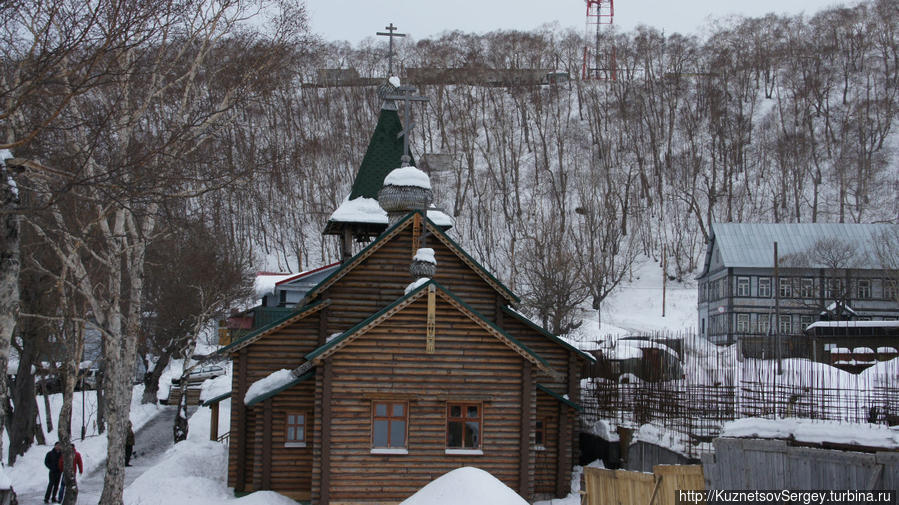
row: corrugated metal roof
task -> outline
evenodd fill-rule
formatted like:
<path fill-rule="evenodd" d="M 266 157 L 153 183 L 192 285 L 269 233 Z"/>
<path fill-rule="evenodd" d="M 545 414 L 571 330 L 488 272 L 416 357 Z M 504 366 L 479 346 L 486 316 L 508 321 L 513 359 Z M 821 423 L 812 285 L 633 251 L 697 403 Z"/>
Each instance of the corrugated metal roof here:
<path fill-rule="evenodd" d="M 876 268 L 873 245 L 882 233 L 899 225 L 887 224 L 804 223 L 714 223 L 712 227 L 713 241 L 717 244 L 724 267 L 741 267 L 760 268 L 773 267 L 773 243 L 777 241 L 779 258 L 785 258 L 790 255 L 807 253 L 813 250 L 820 239 L 837 239 L 858 246 L 858 253 L 852 263 L 843 268 Z M 806 265 L 813 268 L 825 267 L 828 265 Z"/>

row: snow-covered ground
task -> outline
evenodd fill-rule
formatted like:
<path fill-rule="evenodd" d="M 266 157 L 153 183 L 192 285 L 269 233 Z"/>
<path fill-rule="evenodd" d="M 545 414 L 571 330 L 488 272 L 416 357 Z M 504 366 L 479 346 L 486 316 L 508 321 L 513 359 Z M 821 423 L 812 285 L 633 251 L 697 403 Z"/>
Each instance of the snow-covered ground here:
<path fill-rule="evenodd" d="M 633 268 L 633 274 L 601 304 L 599 325 L 597 322 L 597 310 L 584 310 L 581 316 L 585 322 L 571 337 L 585 341 L 598 341 L 608 337 L 639 333 L 646 334 L 660 332 L 675 332 L 691 330 L 697 326 L 697 296 L 696 283 L 689 276 L 682 282 L 668 280 L 665 289 L 664 317 L 662 300 L 663 286 L 663 279 L 661 267 L 649 258 L 641 257 L 638 265 Z"/>

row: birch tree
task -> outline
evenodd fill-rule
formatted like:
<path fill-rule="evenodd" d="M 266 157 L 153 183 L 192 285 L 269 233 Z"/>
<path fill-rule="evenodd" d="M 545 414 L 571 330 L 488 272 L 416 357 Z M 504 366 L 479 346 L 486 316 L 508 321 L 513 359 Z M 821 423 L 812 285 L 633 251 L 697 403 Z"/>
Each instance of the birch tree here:
<path fill-rule="evenodd" d="M 191 198 L 227 185 L 231 179 L 247 176 L 242 167 L 232 167 L 215 139 L 223 124 L 234 119 L 239 107 L 268 90 L 273 79 L 289 78 L 294 45 L 303 43 L 304 18 L 302 7 L 284 2 L 268 5 L 226 0 L 168 1 L 124 5 L 139 11 L 120 14 L 139 20 L 124 34 L 132 44 L 122 44 L 104 63 L 111 73 L 104 85 L 72 100 L 59 119 L 69 127 L 44 133 L 31 144 L 43 159 L 41 165 L 55 169 L 28 175 L 29 188 L 41 196 L 41 232 L 69 275 L 64 282 L 84 299 L 90 318 L 87 322 L 103 337 L 105 370 L 102 386 L 107 398 L 108 446 L 101 504 L 121 504 L 124 481 L 124 446 L 142 313 L 147 247 L 161 230 L 160 209 L 167 201 Z M 68 212 L 62 201 L 77 201 L 78 212 Z M 257 31 L 244 30 L 244 22 L 253 17 Z M 153 16 L 141 17 L 142 8 L 151 9 Z"/>

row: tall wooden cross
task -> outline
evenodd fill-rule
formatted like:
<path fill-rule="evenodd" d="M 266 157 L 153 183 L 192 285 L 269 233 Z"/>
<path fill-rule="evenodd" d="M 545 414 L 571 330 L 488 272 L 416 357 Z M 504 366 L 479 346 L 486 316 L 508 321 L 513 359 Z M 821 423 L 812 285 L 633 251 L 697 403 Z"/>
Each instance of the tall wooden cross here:
<path fill-rule="evenodd" d="M 401 158 L 402 166 L 408 166 L 411 160 L 409 153 L 409 135 L 416 124 L 410 119 L 410 106 L 412 101 L 425 102 L 429 101 L 428 97 L 413 94 L 417 89 L 411 86 L 400 86 L 395 88 L 397 93 L 384 96 L 384 99 L 404 101 L 403 125 L 403 129 L 397 134 L 397 138 L 403 136 L 403 154 Z"/>
<path fill-rule="evenodd" d="M 398 28 L 394 26 L 392 22 L 385 28 L 389 32 L 376 32 L 376 35 L 381 36 L 385 36 L 389 37 L 388 66 L 388 76 L 393 75 L 392 64 L 394 54 L 394 37 L 405 37 L 407 34 L 399 33 L 394 33 Z"/>

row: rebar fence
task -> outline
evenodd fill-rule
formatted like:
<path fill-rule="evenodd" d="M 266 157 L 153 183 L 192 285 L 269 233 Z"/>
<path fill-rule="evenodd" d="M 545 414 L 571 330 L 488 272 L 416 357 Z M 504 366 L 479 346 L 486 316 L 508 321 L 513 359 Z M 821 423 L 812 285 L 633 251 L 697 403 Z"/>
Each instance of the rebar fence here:
<path fill-rule="evenodd" d="M 604 420 L 612 426 L 636 428 L 649 423 L 678 439 L 675 444 L 686 457 L 697 458 L 703 453 L 712 451 L 711 440 L 719 435 L 725 422 L 748 417 L 773 418 L 797 418 L 858 423 L 899 424 L 899 360 L 882 362 L 859 374 L 804 358 L 756 359 L 737 352 L 738 347 L 718 348 L 701 340 L 684 337 L 683 350 L 678 350 L 681 360 L 682 372 L 677 380 L 643 380 L 633 374 L 608 377 L 595 377 L 584 381 L 582 395 L 584 429 L 589 430 L 595 421 Z"/>

